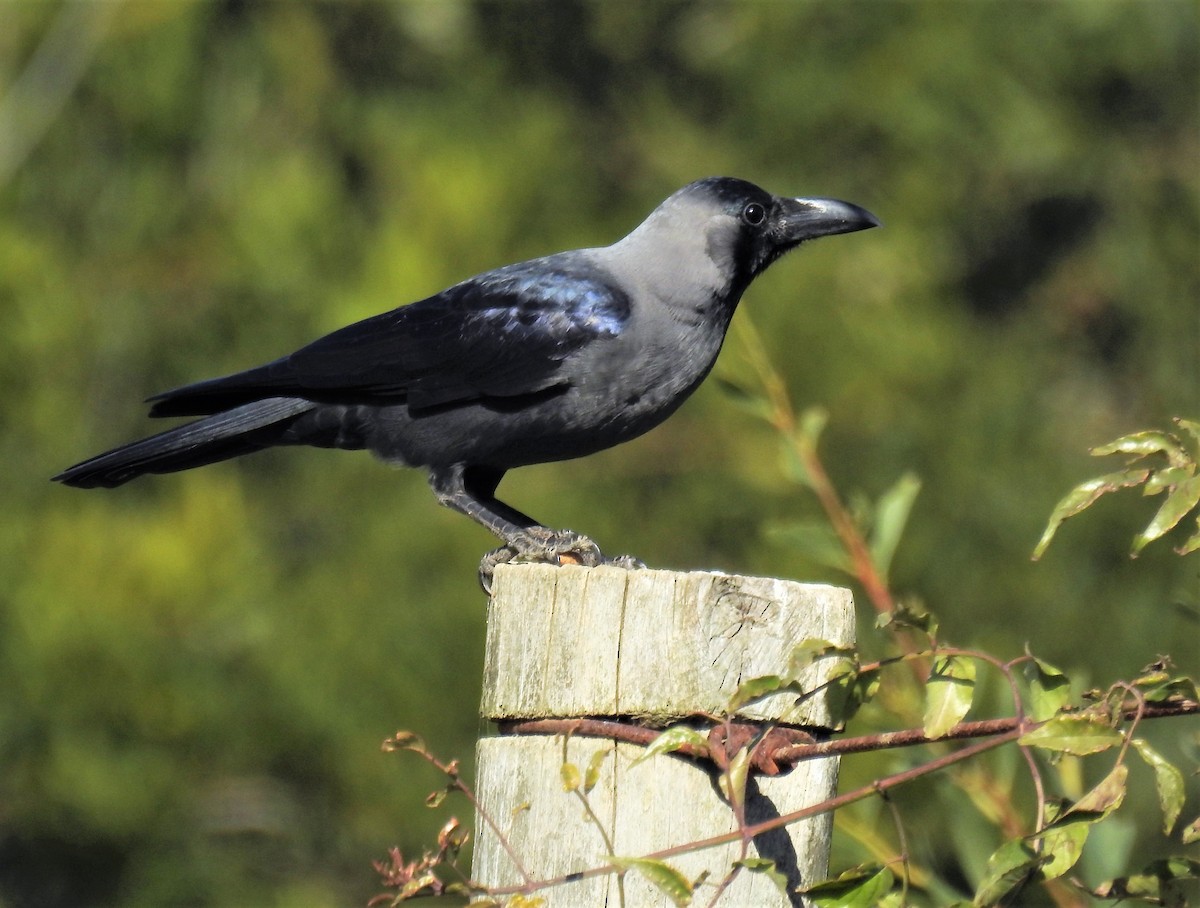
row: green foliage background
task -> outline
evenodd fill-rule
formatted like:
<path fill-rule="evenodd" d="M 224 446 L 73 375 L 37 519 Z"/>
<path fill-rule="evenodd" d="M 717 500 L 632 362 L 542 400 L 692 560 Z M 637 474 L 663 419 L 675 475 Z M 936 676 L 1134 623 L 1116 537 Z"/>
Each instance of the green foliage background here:
<path fill-rule="evenodd" d="M 419 730 L 439 753 L 469 757 L 476 734 L 484 607 L 474 568 L 493 540 L 461 517 L 437 509 L 419 474 L 392 473 L 365 455 L 288 450 L 105 492 L 75 492 L 46 481 L 55 470 L 152 429 L 138 401 L 155 391 L 260 363 L 350 321 L 429 294 L 476 271 L 547 252 L 614 241 L 677 186 L 711 173 L 748 177 L 776 192 L 846 197 L 877 212 L 887 228 L 819 243 L 775 266 L 744 300 L 799 404 L 829 408 L 824 452 L 837 482 L 874 498 L 908 469 L 925 482 L 893 571 L 896 587 L 919 592 L 953 641 L 1013 655 L 1025 644 L 1087 682 L 1105 683 L 1168 651 L 1193 673 L 1200 659 L 1199 630 L 1179 603 L 1196 605 L 1197 563 L 1156 545 L 1131 563 L 1128 543 L 1158 503 L 1116 496 L 1064 529 L 1041 564 L 1027 558 L 1057 497 L 1096 469 L 1086 446 L 1198 412 L 1200 42 L 1193 2 L 583 3 L 7 2 L 0 4 L 0 450 L 0 905 L 326 905 L 360 903 L 375 890 L 369 859 L 431 839 L 440 819 L 419 806 L 436 779 L 378 750 L 397 726 Z M 501 489 L 517 507 L 659 566 L 837 579 L 764 526 L 817 514 L 802 490 L 788 485 L 775 438 L 709 383 L 669 424 L 633 444 L 586 460 L 519 471 Z M 969 879 L 946 824 L 929 825 L 918 844 Z"/>

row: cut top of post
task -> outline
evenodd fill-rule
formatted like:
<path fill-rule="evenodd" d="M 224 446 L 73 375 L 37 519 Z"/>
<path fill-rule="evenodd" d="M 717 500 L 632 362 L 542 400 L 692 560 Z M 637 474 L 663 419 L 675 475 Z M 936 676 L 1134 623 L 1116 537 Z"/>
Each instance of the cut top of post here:
<path fill-rule="evenodd" d="M 814 639 L 849 647 L 856 638 L 851 591 L 828 585 L 714 573 L 522 564 L 497 567 L 489 606 L 482 713 L 488 719 L 524 719 L 630 715 L 661 724 L 700 713 L 724 714 L 737 687 L 751 678 L 787 673 L 791 653 L 804 641 Z M 803 693 L 777 692 L 737 710 L 745 718 L 824 728 L 834 727 L 823 686 L 836 666 L 833 659 L 819 659 L 801 674 Z"/>

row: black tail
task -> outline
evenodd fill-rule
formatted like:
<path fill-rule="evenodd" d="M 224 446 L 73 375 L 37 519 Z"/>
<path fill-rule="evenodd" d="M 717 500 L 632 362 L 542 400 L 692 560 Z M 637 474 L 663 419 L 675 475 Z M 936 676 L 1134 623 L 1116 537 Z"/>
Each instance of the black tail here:
<path fill-rule="evenodd" d="M 115 487 L 147 473 L 168 473 L 217 462 L 276 444 L 294 420 L 315 406 L 311 401 L 294 398 L 270 398 L 251 403 L 177 427 L 97 456 L 69 468 L 53 477 L 54 481 L 81 488 Z"/>

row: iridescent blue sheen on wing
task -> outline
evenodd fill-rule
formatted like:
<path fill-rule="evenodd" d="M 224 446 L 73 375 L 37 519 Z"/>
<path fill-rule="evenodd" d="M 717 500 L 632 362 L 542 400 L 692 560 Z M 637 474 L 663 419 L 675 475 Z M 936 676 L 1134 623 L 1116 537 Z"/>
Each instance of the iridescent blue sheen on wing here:
<path fill-rule="evenodd" d="M 448 292 L 453 293 L 461 288 L 468 297 L 482 296 L 492 302 L 480 312 L 487 320 L 500 319 L 506 330 L 523 331 L 545 338 L 563 339 L 583 336 L 618 335 L 629 316 L 629 300 L 609 283 L 598 279 L 594 265 L 586 272 L 581 268 L 572 268 L 565 262 L 549 268 L 539 263 L 523 263 L 502 268 L 462 284 Z"/>

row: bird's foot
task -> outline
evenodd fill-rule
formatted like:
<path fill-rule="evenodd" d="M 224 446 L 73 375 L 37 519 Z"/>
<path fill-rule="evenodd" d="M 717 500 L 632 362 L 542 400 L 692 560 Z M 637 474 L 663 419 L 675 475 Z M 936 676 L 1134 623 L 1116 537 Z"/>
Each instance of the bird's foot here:
<path fill-rule="evenodd" d="M 610 559 L 605 558 L 603 563 L 617 567 L 633 570 L 645 569 L 647 566 L 644 562 L 632 555 L 628 554 L 623 554 Z"/>
<path fill-rule="evenodd" d="M 568 530 L 556 530 L 540 526 L 532 526 L 508 540 L 506 544 L 488 553 L 481 561 L 479 571 L 480 582 L 485 592 L 490 594 L 493 573 L 496 565 L 508 563 L 543 563 L 559 566 L 567 564 L 594 566 L 609 564 L 628 569 L 645 568 L 644 563 L 630 555 L 623 555 L 610 559 L 605 557 L 596 543 L 587 536 Z"/>

